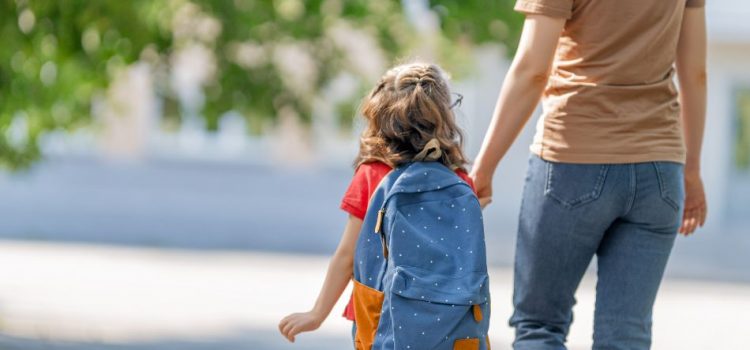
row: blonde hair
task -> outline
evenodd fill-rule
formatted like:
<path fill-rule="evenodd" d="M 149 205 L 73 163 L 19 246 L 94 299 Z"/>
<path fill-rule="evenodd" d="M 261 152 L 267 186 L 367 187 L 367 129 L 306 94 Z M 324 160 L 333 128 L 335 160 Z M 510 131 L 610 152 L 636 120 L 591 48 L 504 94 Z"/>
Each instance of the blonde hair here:
<path fill-rule="evenodd" d="M 430 160 L 438 161 L 452 169 L 463 168 L 467 161 L 462 151 L 463 135 L 457 125 L 451 107 L 451 93 L 442 69 L 436 65 L 423 63 L 411 63 L 398 66 L 387 71 L 363 102 L 361 111 L 367 125 L 361 136 L 359 153 L 354 162 L 355 168 L 364 163 L 380 161 L 393 167 L 415 160 L 415 156 L 427 154 L 422 149 L 438 146 Z"/>

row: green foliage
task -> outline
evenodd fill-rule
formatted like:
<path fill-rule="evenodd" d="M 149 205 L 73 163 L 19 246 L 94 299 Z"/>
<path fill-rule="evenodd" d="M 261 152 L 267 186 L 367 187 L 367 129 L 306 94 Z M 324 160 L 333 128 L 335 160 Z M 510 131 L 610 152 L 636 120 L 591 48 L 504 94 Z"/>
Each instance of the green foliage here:
<path fill-rule="evenodd" d="M 92 98 L 101 96 L 118 71 L 139 60 L 150 63 L 158 96 L 161 102 L 164 125 L 177 125 L 185 111 L 169 80 L 175 53 L 192 45 L 198 45 L 212 52 L 215 67 L 212 77 L 202 86 L 206 99 L 197 112 L 205 118 L 207 128 L 212 131 L 218 127 L 220 117 L 228 111 L 237 111 L 247 119 L 250 132 L 260 133 L 277 118 L 280 110 L 290 111 L 303 120 L 310 120 L 314 97 L 343 71 L 358 78 L 357 97 L 371 85 L 373 78 L 350 66 L 343 51 L 331 38 L 329 30 L 342 23 L 372 36 L 385 60 L 391 62 L 405 55 L 417 39 L 403 14 L 400 1 L 344 0 L 143 0 L 109 1 L 65 0 L 52 1 L 0 0 L 0 34 L 4 40 L 0 52 L 0 166 L 13 169 L 27 166 L 40 156 L 37 140 L 40 136 L 51 131 L 68 131 L 90 124 Z M 443 52 L 450 52 L 452 47 L 468 47 L 476 43 L 495 42 L 514 47 L 522 17 L 511 13 L 512 1 L 452 0 L 433 0 L 429 3 L 441 17 Z M 286 49 L 289 53 L 307 56 L 315 71 L 306 87 L 284 79 L 286 74 L 275 55 Z M 341 113 L 353 113 L 357 100 L 337 101 L 335 109 Z M 351 120 L 339 118 L 343 126 L 351 125 Z"/>
<path fill-rule="evenodd" d="M 216 44 L 217 58 L 217 79 L 208 89 L 206 105 L 203 112 L 208 121 L 209 130 L 215 128 L 219 117 L 228 110 L 236 110 L 249 118 L 273 120 L 277 115 L 276 111 L 289 106 L 304 120 L 309 120 L 311 113 L 311 96 L 297 92 L 282 81 L 283 73 L 272 61 L 272 57 L 265 57 L 258 66 L 243 66 L 229 54 L 238 44 L 250 43 L 262 48 L 263 55 L 271 56 L 274 48 L 286 44 L 302 45 L 314 59 L 317 73 L 312 85 L 315 90 L 322 88 L 337 73 L 342 69 L 342 54 L 325 34 L 327 28 L 340 18 L 355 23 L 359 27 L 374 31 L 378 42 L 387 54 L 389 60 L 395 59 L 405 50 L 405 46 L 399 37 L 408 37 L 409 33 L 399 33 L 392 29 L 404 27 L 405 20 L 400 12 L 399 2 L 390 0 L 374 2 L 365 0 L 325 1 L 318 0 L 298 1 L 195 1 L 208 13 L 217 18 L 224 24 L 221 35 Z"/>
<path fill-rule="evenodd" d="M 113 71 L 137 59 L 140 51 L 147 45 L 154 45 L 158 51 L 166 49 L 170 42 L 169 31 L 156 13 L 160 6 L 149 1 L 37 1 L 33 2 L 2 0 L 0 4 L 0 33 L 3 43 L 0 53 L 0 165 L 12 168 L 28 166 L 39 154 L 37 139 L 42 133 L 53 130 L 68 130 L 90 122 L 91 97 L 106 86 Z"/>
<path fill-rule="evenodd" d="M 743 171 L 747 171 L 750 170 L 750 89 L 740 89 L 736 95 L 737 120 L 735 148 L 735 164 L 737 168 Z"/>
<path fill-rule="evenodd" d="M 515 52 L 524 18 L 522 14 L 512 11 L 516 0 L 498 0 L 494 1 L 480 0 L 430 0 L 431 8 L 439 15 L 443 35 L 460 45 L 472 45 L 486 43 L 503 43 L 508 49 L 508 54 Z"/>

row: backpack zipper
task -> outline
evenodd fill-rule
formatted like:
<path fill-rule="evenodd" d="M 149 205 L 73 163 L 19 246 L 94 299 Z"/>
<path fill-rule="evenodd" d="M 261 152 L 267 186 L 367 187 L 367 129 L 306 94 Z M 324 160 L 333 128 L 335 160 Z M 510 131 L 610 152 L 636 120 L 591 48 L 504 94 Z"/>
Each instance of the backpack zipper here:
<path fill-rule="evenodd" d="M 381 241 L 383 258 L 387 260 L 389 251 L 388 252 L 387 244 L 384 231 L 382 233 L 382 226 L 383 218 L 385 214 L 385 206 L 379 210 L 375 227 L 375 234 L 379 234 Z"/>
<path fill-rule="evenodd" d="M 376 223 L 374 231 L 376 233 L 385 234 L 382 230 L 382 226 L 385 214 L 386 214 L 386 207 L 388 203 L 389 200 L 394 196 L 400 193 L 401 192 L 396 192 L 398 193 L 392 193 L 388 194 L 384 200 L 378 212 Z"/>
<path fill-rule="evenodd" d="M 380 233 L 381 231 L 383 218 L 385 214 L 385 206 L 378 211 L 378 213 L 375 228 L 375 233 Z"/>

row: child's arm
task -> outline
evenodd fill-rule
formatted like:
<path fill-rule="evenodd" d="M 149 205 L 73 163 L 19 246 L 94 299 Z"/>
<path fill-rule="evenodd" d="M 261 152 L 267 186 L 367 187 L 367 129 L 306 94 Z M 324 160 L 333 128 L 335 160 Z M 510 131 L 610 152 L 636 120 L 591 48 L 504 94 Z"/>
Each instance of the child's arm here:
<path fill-rule="evenodd" d="M 350 214 L 345 229 L 339 245 L 330 262 L 324 282 L 314 307 L 310 311 L 288 315 L 279 324 L 279 329 L 284 337 L 294 343 L 295 337 L 298 333 L 316 330 L 329 314 L 351 279 L 353 272 L 353 259 L 355 247 L 362 224 L 362 220 Z"/>

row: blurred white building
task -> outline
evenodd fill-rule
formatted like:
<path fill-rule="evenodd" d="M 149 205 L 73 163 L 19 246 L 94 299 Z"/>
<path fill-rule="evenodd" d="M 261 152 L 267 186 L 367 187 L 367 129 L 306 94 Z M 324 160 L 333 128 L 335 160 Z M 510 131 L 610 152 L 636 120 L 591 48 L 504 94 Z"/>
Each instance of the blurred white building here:
<path fill-rule="evenodd" d="M 742 103 L 750 98 L 750 12 L 750 2 L 743 0 L 723 0 L 707 2 L 707 14 L 709 41 L 708 55 L 709 89 L 707 122 L 702 165 L 713 217 L 709 224 L 711 228 L 721 229 L 725 225 L 737 227 L 750 222 L 750 171 L 738 157 L 738 153 L 747 154 L 749 145 L 742 142 L 750 137 L 750 131 L 746 124 L 750 121 L 750 111 Z"/>

